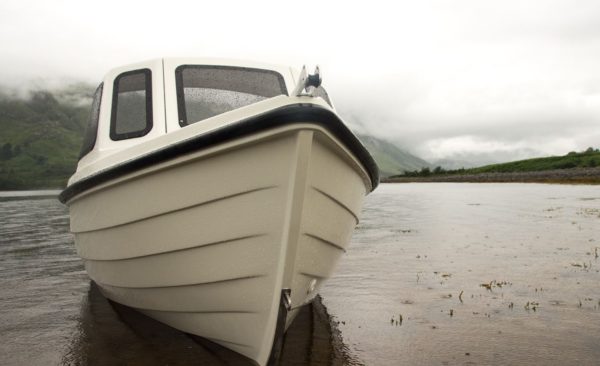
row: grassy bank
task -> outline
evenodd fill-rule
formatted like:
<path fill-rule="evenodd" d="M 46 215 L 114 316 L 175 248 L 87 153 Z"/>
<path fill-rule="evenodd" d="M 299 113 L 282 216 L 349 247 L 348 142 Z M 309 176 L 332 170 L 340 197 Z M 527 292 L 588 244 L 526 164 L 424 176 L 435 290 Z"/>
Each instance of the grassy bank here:
<path fill-rule="evenodd" d="M 384 182 L 524 182 L 600 184 L 600 151 L 591 147 L 582 152 L 571 152 L 563 156 L 557 156 L 529 159 L 468 169 L 446 170 L 440 167 L 431 170 L 426 168 L 390 177 Z"/>
<path fill-rule="evenodd" d="M 446 174 L 431 174 L 427 176 L 397 176 L 382 180 L 383 182 L 394 183 L 425 182 L 471 182 L 475 183 L 508 182 L 541 183 L 580 184 L 600 184 L 600 166 L 593 168 L 579 168 L 524 172 L 502 172 L 480 173 Z"/>

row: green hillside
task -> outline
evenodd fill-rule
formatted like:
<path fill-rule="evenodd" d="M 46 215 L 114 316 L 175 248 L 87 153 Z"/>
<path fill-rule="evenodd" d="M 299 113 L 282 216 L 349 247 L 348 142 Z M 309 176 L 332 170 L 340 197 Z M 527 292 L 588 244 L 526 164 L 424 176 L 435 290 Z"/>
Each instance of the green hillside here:
<path fill-rule="evenodd" d="M 89 99 L 93 91 L 92 87 L 86 90 L 81 84 L 56 92 L 38 91 L 32 93 L 28 99 L 0 94 L 0 190 L 54 188 L 64 187 L 68 178 L 75 169 L 82 138 L 89 108 Z"/>
<path fill-rule="evenodd" d="M 586 151 L 580 152 L 571 152 L 563 156 L 555 156 L 529 159 L 499 164 L 494 164 L 476 168 L 469 169 L 465 170 L 470 173 L 513 172 L 520 172 L 539 171 L 559 169 L 580 168 L 593 167 L 600 166 L 600 150 L 589 147 Z"/>
<path fill-rule="evenodd" d="M 432 170 L 428 168 L 416 169 L 412 171 L 407 171 L 403 174 L 396 175 L 395 177 L 423 177 L 457 175 L 472 175 L 490 173 L 515 173 L 538 172 L 554 170 L 560 170 L 576 168 L 593 168 L 600 167 L 600 150 L 591 147 L 581 152 L 570 152 L 563 156 L 554 156 L 528 159 L 504 163 L 488 165 L 480 167 L 465 169 L 447 170 L 440 167 L 439 166 Z"/>
<path fill-rule="evenodd" d="M 400 149 L 396 145 L 381 139 L 372 136 L 359 134 L 358 136 L 361 141 L 373 156 L 377 163 L 380 169 L 381 177 L 387 177 L 393 175 L 401 174 L 406 171 L 412 171 L 431 166 L 428 162 Z"/>

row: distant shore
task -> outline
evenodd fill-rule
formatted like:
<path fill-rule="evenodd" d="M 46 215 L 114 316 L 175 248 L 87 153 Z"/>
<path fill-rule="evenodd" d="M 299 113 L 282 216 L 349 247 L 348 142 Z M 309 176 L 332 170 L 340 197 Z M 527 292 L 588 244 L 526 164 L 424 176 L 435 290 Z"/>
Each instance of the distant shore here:
<path fill-rule="evenodd" d="M 584 168 L 563 169 L 539 171 L 521 172 L 488 173 L 468 174 L 433 174 L 426 176 L 397 176 L 389 178 L 383 178 L 381 181 L 385 183 L 402 183 L 425 182 L 463 182 L 482 183 L 503 182 L 507 183 L 511 182 L 516 183 L 545 183 L 568 184 L 600 184 L 600 167 Z"/>

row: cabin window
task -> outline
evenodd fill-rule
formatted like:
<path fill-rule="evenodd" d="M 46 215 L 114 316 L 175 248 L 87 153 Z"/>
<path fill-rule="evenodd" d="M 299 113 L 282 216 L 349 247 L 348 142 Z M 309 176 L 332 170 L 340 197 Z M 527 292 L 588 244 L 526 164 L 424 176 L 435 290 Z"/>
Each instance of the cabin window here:
<path fill-rule="evenodd" d="M 79 156 L 80 159 L 91 151 L 94 147 L 96 142 L 100 109 L 101 100 L 102 96 L 103 84 L 102 82 L 97 88 L 94 94 L 90 114 L 89 113 L 86 129 L 84 135 L 82 146 Z"/>
<path fill-rule="evenodd" d="M 278 73 L 273 71 L 249 68 L 223 66 L 183 65 L 176 68 L 176 82 L 179 117 L 179 125 L 184 126 L 242 107 L 279 95 L 287 95 L 287 91 L 283 77 Z"/>
<path fill-rule="evenodd" d="M 143 136 L 147 134 L 152 128 L 152 91 L 151 72 L 149 68 L 122 73 L 114 80 L 110 133 L 111 140 L 120 140 Z"/>

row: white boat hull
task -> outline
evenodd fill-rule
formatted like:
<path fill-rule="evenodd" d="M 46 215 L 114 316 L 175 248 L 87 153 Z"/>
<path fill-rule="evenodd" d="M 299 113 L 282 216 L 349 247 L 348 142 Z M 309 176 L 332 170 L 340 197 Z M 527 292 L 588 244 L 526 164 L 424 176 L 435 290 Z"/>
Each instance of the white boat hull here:
<path fill-rule="evenodd" d="M 120 177 L 77 195 L 69 201 L 72 231 L 75 235 L 76 246 L 90 276 L 110 299 L 138 310 L 177 329 L 204 337 L 242 354 L 263 366 L 268 362 L 275 336 L 282 289 L 291 289 L 291 309 L 298 308 L 312 300 L 348 245 L 365 196 L 371 189 L 368 173 L 335 137 L 319 127 L 306 122 L 255 134 L 166 161 Z M 287 326 L 293 319 L 295 311 L 288 312 Z"/>

